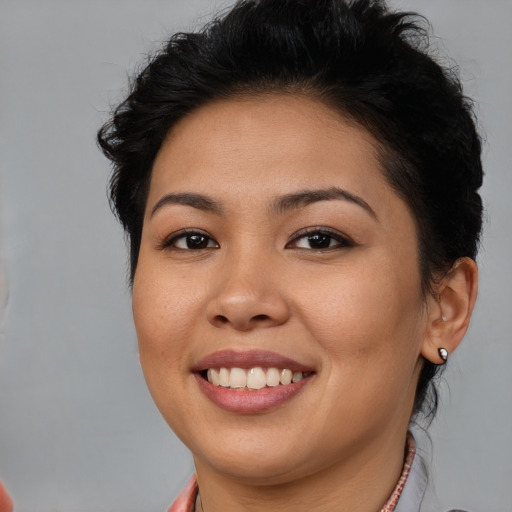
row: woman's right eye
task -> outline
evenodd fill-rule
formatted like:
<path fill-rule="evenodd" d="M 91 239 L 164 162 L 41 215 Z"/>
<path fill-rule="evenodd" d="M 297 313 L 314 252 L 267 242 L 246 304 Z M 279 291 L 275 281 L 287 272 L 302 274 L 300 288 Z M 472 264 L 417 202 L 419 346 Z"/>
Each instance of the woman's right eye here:
<path fill-rule="evenodd" d="M 186 232 L 172 237 L 164 242 L 163 247 L 166 248 L 173 248 L 181 250 L 199 250 L 213 248 L 218 248 L 219 244 L 211 237 L 201 232 Z"/>

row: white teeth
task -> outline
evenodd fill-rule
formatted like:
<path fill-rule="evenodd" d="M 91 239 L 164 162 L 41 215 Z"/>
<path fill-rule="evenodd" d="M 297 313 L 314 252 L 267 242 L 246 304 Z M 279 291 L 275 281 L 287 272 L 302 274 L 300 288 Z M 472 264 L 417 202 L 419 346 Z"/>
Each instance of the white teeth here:
<path fill-rule="evenodd" d="M 299 371 L 293 372 L 288 369 L 269 368 L 265 370 L 260 367 L 255 367 L 248 370 L 236 367 L 230 368 L 220 367 L 222 368 L 211 368 L 207 370 L 207 381 L 214 385 L 232 389 L 249 389 L 258 390 L 267 387 L 275 387 L 279 385 L 287 385 L 301 381 L 305 377 L 304 373 Z"/>
<path fill-rule="evenodd" d="M 263 389 L 266 385 L 266 377 L 265 373 L 261 367 L 257 367 L 249 370 L 247 377 L 247 387 L 250 389 Z"/>
<path fill-rule="evenodd" d="M 283 369 L 280 374 L 280 381 L 282 385 L 287 385 L 291 383 L 292 381 L 292 374 L 291 370 L 287 369 Z"/>
<path fill-rule="evenodd" d="M 280 382 L 279 374 L 279 370 L 276 368 L 270 368 L 267 370 L 266 377 L 266 382 L 267 386 L 272 387 L 278 386 Z"/>
<path fill-rule="evenodd" d="M 231 368 L 230 375 L 230 380 L 229 380 L 231 388 L 245 388 L 247 384 L 247 375 L 244 369 L 234 367 L 236 368 Z"/>
<path fill-rule="evenodd" d="M 207 373 L 208 381 L 217 386 L 221 385 L 220 384 L 220 378 L 219 373 L 216 369 L 210 368 Z"/>
<path fill-rule="evenodd" d="M 230 373 L 228 369 L 226 368 L 220 368 L 219 375 L 219 382 L 220 386 L 225 387 L 229 387 L 230 385 Z"/>
<path fill-rule="evenodd" d="M 298 382 L 303 379 L 303 375 L 302 372 L 294 372 L 292 377 L 292 381 L 293 383 Z"/>

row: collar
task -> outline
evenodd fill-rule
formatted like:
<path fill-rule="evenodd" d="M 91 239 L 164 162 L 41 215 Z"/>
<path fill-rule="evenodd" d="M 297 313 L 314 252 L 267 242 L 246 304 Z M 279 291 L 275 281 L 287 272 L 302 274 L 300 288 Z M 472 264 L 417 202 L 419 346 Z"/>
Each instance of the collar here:
<path fill-rule="evenodd" d="M 419 512 L 428 482 L 426 466 L 423 460 L 416 452 L 416 444 L 411 432 L 407 437 L 405 456 L 402 473 L 391 496 L 380 512 Z"/>

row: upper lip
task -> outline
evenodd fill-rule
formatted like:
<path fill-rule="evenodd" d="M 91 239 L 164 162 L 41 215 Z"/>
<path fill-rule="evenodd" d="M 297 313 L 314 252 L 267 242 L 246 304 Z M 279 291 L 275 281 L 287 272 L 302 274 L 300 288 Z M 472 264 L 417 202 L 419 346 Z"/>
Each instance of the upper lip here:
<path fill-rule="evenodd" d="M 289 369 L 292 371 L 313 372 L 313 368 L 285 356 L 270 351 L 254 350 L 239 351 L 233 350 L 221 350 L 210 354 L 204 357 L 192 367 L 192 371 L 197 372 L 201 372 L 210 368 L 221 368 L 219 367 L 231 368 L 236 367 L 246 369 L 250 369 L 256 367 L 268 368 Z"/>

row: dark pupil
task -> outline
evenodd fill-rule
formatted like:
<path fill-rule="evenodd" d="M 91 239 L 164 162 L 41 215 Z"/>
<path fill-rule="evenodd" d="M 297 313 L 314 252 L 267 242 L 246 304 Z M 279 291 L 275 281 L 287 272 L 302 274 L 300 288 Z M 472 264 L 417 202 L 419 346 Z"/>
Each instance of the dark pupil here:
<path fill-rule="evenodd" d="M 197 234 L 191 234 L 193 235 L 188 235 L 186 239 L 188 249 L 199 249 L 206 248 L 208 244 L 208 237 L 203 235 Z"/>
<path fill-rule="evenodd" d="M 318 233 L 318 234 L 311 235 L 308 237 L 308 241 L 311 247 L 320 249 L 329 247 L 331 239 L 332 238 L 328 235 Z"/>

